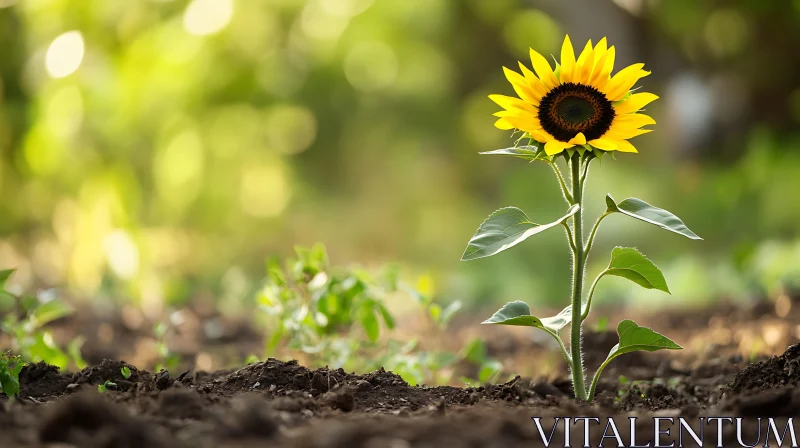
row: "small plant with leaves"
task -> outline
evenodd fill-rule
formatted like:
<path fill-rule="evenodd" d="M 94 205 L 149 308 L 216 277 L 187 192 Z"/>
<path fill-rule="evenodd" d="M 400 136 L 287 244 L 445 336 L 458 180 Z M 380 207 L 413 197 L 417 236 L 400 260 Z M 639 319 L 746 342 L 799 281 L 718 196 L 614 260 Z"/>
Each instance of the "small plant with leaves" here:
<path fill-rule="evenodd" d="M 114 389 L 118 386 L 117 385 L 116 383 L 111 381 L 112 380 L 107 380 L 103 383 L 98 385 L 97 389 L 99 393 L 104 393 L 108 390 L 110 389 Z"/>
<path fill-rule="evenodd" d="M 163 322 L 157 322 L 153 327 L 153 333 L 156 339 L 156 350 L 158 357 L 158 361 L 155 367 L 155 371 L 168 370 L 176 370 L 181 360 L 179 355 L 171 351 L 166 340 L 167 334 L 170 329 L 167 323 Z"/>
<path fill-rule="evenodd" d="M 46 329 L 47 325 L 55 321 L 69 316 L 74 312 L 73 308 L 58 298 L 50 291 L 42 292 L 36 296 L 28 295 L 19 295 L 6 290 L 6 283 L 13 273 L 14 269 L 0 270 L 0 312 L 5 311 L 5 315 L 0 321 L 0 331 L 8 335 L 11 341 L 11 349 L 20 355 L 24 361 L 33 363 L 42 361 L 63 369 L 67 368 L 71 363 L 79 369 L 85 368 L 86 364 L 81 355 L 80 350 L 84 337 L 78 337 L 74 339 L 63 349 L 57 345 L 51 332 Z"/>
<path fill-rule="evenodd" d="M 318 243 L 311 248 L 295 247 L 297 257 L 288 259 L 282 263 L 277 259 L 270 260 L 267 265 L 267 279 L 257 298 L 260 310 L 264 311 L 270 334 L 266 346 L 265 354 L 271 354 L 284 342 L 288 342 L 290 349 L 298 349 L 308 354 L 320 354 L 335 355 L 336 350 L 330 352 L 330 346 L 337 336 L 349 335 L 353 331 L 361 331 L 372 344 L 380 337 L 382 327 L 390 331 L 395 326 L 394 318 L 385 306 L 385 296 L 397 287 L 390 278 L 376 278 L 364 269 L 334 268 L 330 266 L 324 245 Z"/>
<path fill-rule="evenodd" d="M 433 292 L 432 281 L 428 276 L 422 276 L 415 287 L 400 281 L 398 269 L 390 265 L 376 273 L 352 267 L 331 266 L 324 246 L 319 243 L 311 247 L 295 247 L 296 256 L 283 261 L 274 258 L 267 263 L 267 277 L 256 299 L 262 312 L 258 316 L 269 333 L 263 356 L 273 356 L 288 348 L 293 357 L 298 350 L 313 364 L 362 371 L 383 367 L 398 374 L 411 384 L 449 382 L 455 365 L 465 359 L 456 354 L 441 350 L 432 350 L 430 342 L 422 349 L 417 339 L 402 342 L 390 339 L 391 333 L 395 327 L 396 318 L 386 305 L 392 294 L 404 293 L 412 298 L 420 307 L 434 334 L 444 334 L 450 321 L 462 305 L 458 300 L 445 305 L 437 301 Z M 258 357 L 250 355 L 245 363 L 257 362 Z M 490 362 L 488 356 L 480 362 Z"/>
<path fill-rule="evenodd" d="M 25 363 L 19 355 L 12 355 L 4 353 L 0 353 L 0 391 L 10 398 L 14 398 L 20 391 L 19 375 Z"/>
<path fill-rule="evenodd" d="M 581 343 L 581 326 L 591 310 L 592 297 L 600 279 L 609 275 L 625 278 L 645 288 L 669 292 L 664 276 L 656 265 L 634 248 L 618 247 L 613 249 L 608 266 L 597 276 L 584 298 L 584 278 L 587 259 L 601 223 L 605 218 L 617 214 L 640 220 L 691 239 L 700 239 L 676 215 L 634 197 L 617 202 L 611 195 L 606 195 L 606 207 L 585 238 L 583 223 L 583 197 L 591 163 L 607 154 L 638 152 L 628 139 L 651 131 L 642 127 L 656 122 L 640 110 L 658 97 L 650 93 L 634 93 L 633 88 L 639 79 L 649 74 L 641 64 L 634 64 L 612 75 L 616 49 L 603 38 L 594 46 L 590 40 L 576 58 L 570 39 L 566 37 L 562 47 L 560 63 L 553 69 L 545 57 L 530 49 L 533 72 L 520 62 L 521 74 L 504 68 L 506 76 L 518 96 L 489 95 L 503 110 L 496 113 L 496 127 L 521 133 L 515 146 L 482 154 L 507 155 L 548 164 L 555 174 L 568 208 L 562 216 L 546 224 L 537 224 L 517 207 L 503 208 L 491 214 L 480 226 L 468 244 L 461 260 L 472 260 L 497 254 L 549 229 L 563 227 L 572 253 L 573 271 L 571 303 L 554 317 L 535 317 L 526 302 L 518 301 L 508 303 L 483 323 L 535 327 L 546 332 L 556 340 L 571 371 L 575 398 L 592 402 L 600 374 L 610 361 L 623 354 L 641 350 L 650 351 L 682 348 L 668 338 L 648 328 L 641 327 L 631 320 L 623 320 L 617 327 L 619 341 L 595 374 L 588 391 L 585 384 Z M 570 349 L 561 340 L 560 331 L 571 325 Z M 568 184 L 559 166 L 562 159 L 570 174 Z"/>

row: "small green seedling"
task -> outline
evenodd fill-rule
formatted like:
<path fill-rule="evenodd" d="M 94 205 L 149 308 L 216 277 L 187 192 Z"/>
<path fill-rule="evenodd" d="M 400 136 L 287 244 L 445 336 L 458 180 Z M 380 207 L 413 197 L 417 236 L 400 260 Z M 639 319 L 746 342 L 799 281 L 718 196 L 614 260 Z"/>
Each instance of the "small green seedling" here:
<path fill-rule="evenodd" d="M 166 336 L 170 326 L 163 322 L 159 322 L 154 325 L 153 330 L 154 335 L 157 341 L 156 350 L 159 356 L 159 361 L 155 367 L 155 371 L 166 370 L 175 370 L 180 362 L 180 357 L 171 351 L 166 341 Z"/>
<path fill-rule="evenodd" d="M 129 367 L 127 366 L 123 366 L 121 369 L 121 373 L 124 379 L 128 380 L 129 379 L 131 375 L 131 371 Z"/>
<path fill-rule="evenodd" d="M 3 353 L 4 354 L 0 354 L 0 391 L 1 391 L 10 398 L 17 396 L 20 390 L 19 375 L 25 364 L 19 355 L 14 356 Z"/>
<path fill-rule="evenodd" d="M 17 295 L 5 289 L 6 283 L 14 272 L 14 269 L 0 270 L 0 304 L 5 304 L 6 309 L 0 309 L 0 331 L 9 337 L 11 350 L 20 355 L 23 361 L 32 363 L 43 362 L 65 369 L 72 363 L 79 369 L 85 368 L 86 364 L 81 355 L 80 350 L 84 340 L 82 336 L 74 338 L 64 350 L 57 345 L 51 332 L 47 330 L 46 326 L 55 321 L 69 316 L 73 313 L 74 309 L 49 292 L 42 293 L 37 296 Z"/>
<path fill-rule="evenodd" d="M 599 332 L 605 332 L 608 327 L 608 317 L 606 316 L 602 316 L 597 322 L 595 326 L 594 331 Z"/>
<path fill-rule="evenodd" d="M 639 350 L 650 351 L 682 348 L 668 338 L 648 328 L 641 327 L 631 320 L 623 320 L 617 327 L 619 340 L 595 374 L 587 392 L 584 375 L 582 345 L 582 324 L 589 314 L 595 289 L 600 279 L 609 275 L 625 278 L 645 288 L 669 292 L 664 276 L 655 264 L 634 248 L 618 247 L 613 249 L 608 267 L 599 274 L 584 297 L 584 278 L 587 259 L 600 224 L 606 217 L 618 214 L 639 220 L 694 240 L 701 239 L 673 214 L 635 197 L 617 201 L 610 195 L 606 195 L 606 208 L 585 238 L 583 225 L 584 191 L 591 163 L 606 154 L 633 153 L 638 152 L 628 139 L 650 131 L 640 127 L 656 123 L 652 118 L 639 112 L 646 104 L 658 98 L 654 94 L 633 92 L 634 84 L 649 73 L 641 69 L 643 63 L 623 69 L 612 77 L 613 59 L 604 37 L 593 49 L 590 41 L 579 57 L 575 57 L 570 39 L 566 37 L 561 51 L 562 61 L 554 70 L 543 56 L 531 49 L 531 57 L 536 74 L 520 63 L 522 74 L 505 69 L 506 76 L 519 96 L 489 95 L 504 110 L 496 113 L 496 127 L 522 133 L 514 147 L 491 151 L 483 154 L 508 155 L 532 162 L 542 162 L 551 167 L 557 178 L 567 209 L 559 218 L 545 224 L 538 224 L 517 207 L 502 208 L 491 214 L 479 227 L 466 248 L 461 260 L 472 260 L 495 255 L 551 228 L 564 227 L 572 255 L 573 275 L 571 303 L 555 316 L 540 318 L 533 315 L 525 302 L 517 301 L 507 304 L 483 323 L 535 327 L 546 332 L 556 340 L 572 373 L 573 388 L 576 399 L 592 402 L 600 374 L 610 361 L 623 354 Z M 571 324 L 570 351 L 558 333 Z M 569 188 L 558 162 L 561 158 L 571 174 Z M 527 140 L 527 146 L 520 145 L 521 140 Z"/>
<path fill-rule="evenodd" d="M 117 384 L 113 382 L 110 380 L 106 380 L 104 383 L 97 386 L 97 389 L 99 393 L 105 393 L 108 389 L 112 389 L 117 387 Z"/>
<path fill-rule="evenodd" d="M 247 365 L 268 357 L 295 356 L 299 352 L 310 364 L 357 371 L 370 371 L 383 367 L 399 375 L 410 384 L 431 383 L 441 384 L 450 382 L 454 366 L 463 360 L 456 354 L 436 349 L 435 343 L 421 345 L 415 340 L 400 342 L 391 338 L 397 320 L 387 305 L 391 298 L 409 296 L 420 305 L 423 317 L 438 334 L 446 334 L 448 325 L 461 306 L 458 300 L 446 305 L 437 302 L 432 279 L 422 275 L 415 287 L 400 280 L 399 269 L 391 265 L 375 271 L 356 267 L 331 265 L 325 246 L 319 242 L 311 247 L 295 247 L 296 256 L 284 260 L 273 258 L 267 262 L 267 275 L 256 299 L 261 312 L 256 315 L 269 334 L 261 358 L 251 355 L 246 360 Z"/>

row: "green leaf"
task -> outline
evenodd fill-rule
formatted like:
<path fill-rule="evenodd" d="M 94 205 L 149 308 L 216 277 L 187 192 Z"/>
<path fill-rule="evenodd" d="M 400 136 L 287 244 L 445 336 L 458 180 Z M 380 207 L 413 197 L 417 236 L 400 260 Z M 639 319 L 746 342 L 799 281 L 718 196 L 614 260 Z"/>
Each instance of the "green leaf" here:
<path fill-rule="evenodd" d="M 492 324 L 516 326 L 528 326 L 542 329 L 561 342 L 558 332 L 571 322 L 571 305 L 564 308 L 558 315 L 545 318 L 539 318 L 531 315 L 529 306 L 525 302 L 519 301 L 514 301 L 506 304 L 491 317 L 482 323 L 485 324 Z"/>
<path fill-rule="evenodd" d="M 0 353 L 0 392 L 4 393 L 10 398 L 19 394 L 20 387 L 18 376 L 25 364 L 22 360 L 20 356 L 8 356 Z"/>
<path fill-rule="evenodd" d="M 703 240 L 698 236 L 685 226 L 682 220 L 670 212 L 653 206 L 638 198 L 629 198 L 617 203 L 609 193 L 606 198 L 607 207 L 609 212 L 619 212 L 629 216 L 657 226 L 695 240 Z"/>
<path fill-rule="evenodd" d="M 605 364 L 612 359 L 623 354 L 638 351 L 646 351 L 651 352 L 665 349 L 676 350 L 683 348 L 668 338 L 648 328 L 639 326 L 631 320 L 623 320 L 618 326 L 617 330 L 620 342 L 612 348 L 606 360 Z"/>
<path fill-rule="evenodd" d="M 374 313 L 372 312 L 366 312 L 361 318 L 361 323 L 367 335 L 371 342 L 376 342 L 379 336 L 380 332 L 379 322 Z"/>
<path fill-rule="evenodd" d="M 611 261 L 606 271 L 606 274 L 627 278 L 645 288 L 650 289 L 657 289 L 665 292 L 670 293 L 665 279 L 662 273 L 656 265 L 637 250 L 633 248 L 616 247 L 612 251 Z"/>
<path fill-rule="evenodd" d="M 36 327 L 39 328 L 51 322 L 72 314 L 75 310 L 73 308 L 65 303 L 58 300 L 51 300 L 51 301 L 43 303 L 36 307 L 31 316 Z"/>
<path fill-rule="evenodd" d="M 462 305 L 460 301 L 457 300 L 452 302 L 442 310 L 440 322 L 441 325 L 447 325 L 457 311 L 461 309 Z"/>
<path fill-rule="evenodd" d="M 532 222 L 525 213 L 515 207 L 508 207 L 495 211 L 481 224 L 474 236 L 470 240 L 461 260 L 464 261 L 477 259 L 494 255 L 518 244 L 528 238 L 543 231 L 561 224 L 577 212 L 579 208 L 577 204 L 570 207 L 566 214 L 552 223 L 541 225 Z"/>
<path fill-rule="evenodd" d="M 487 350 L 484 341 L 478 338 L 474 338 L 468 342 L 462 350 L 460 354 L 461 357 L 466 360 L 476 364 L 482 364 L 487 358 Z"/>
<path fill-rule="evenodd" d="M 479 369 L 478 376 L 478 380 L 482 383 L 492 382 L 496 381 L 497 377 L 502 373 L 503 368 L 503 364 L 496 360 L 489 360 L 482 364 Z"/>
<path fill-rule="evenodd" d="M 539 160 L 546 161 L 550 159 L 543 150 L 543 145 L 541 146 L 524 146 L 512 147 L 494 150 L 493 151 L 481 152 L 482 155 L 510 155 L 532 161 Z"/>
<path fill-rule="evenodd" d="M 380 313 L 382 317 L 387 328 L 390 330 L 394 328 L 396 324 L 394 318 L 389 311 L 383 304 L 378 302 L 376 303 L 376 307 Z"/>
<path fill-rule="evenodd" d="M 12 397 L 16 396 L 19 392 L 20 388 L 18 377 L 11 374 L 11 372 L 0 372 L 0 387 L 2 388 L 2 392 L 6 394 L 8 397 Z"/>
<path fill-rule="evenodd" d="M 15 269 L 8 269 L 4 270 L 0 270 L 0 290 L 4 289 L 5 284 L 10 277 L 15 271 Z"/>
<path fill-rule="evenodd" d="M 76 367 L 80 370 L 84 369 L 87 365 L 81 354 L 81 348 L 85 341 L 85 336 L 77 336 L 68 343 L 67 348 L 67 353 L 72 360 Z"/>

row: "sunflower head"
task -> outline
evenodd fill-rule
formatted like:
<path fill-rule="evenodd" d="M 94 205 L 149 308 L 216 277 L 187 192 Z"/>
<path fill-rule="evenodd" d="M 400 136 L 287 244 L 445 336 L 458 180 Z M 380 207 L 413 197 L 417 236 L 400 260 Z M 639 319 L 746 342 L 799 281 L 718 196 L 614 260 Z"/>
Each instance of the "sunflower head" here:
<path fill-rule="evenodd" d="M 609 151 L 638 152 L 628 139 L 651 131 L 641 127 L 656 123 L 651 117 L 638 112 L 646 105 L 658 98 L 654 93 L 631 93 L 634 83 L 651 72 L 643 70 L 644 64 L 633 64 L 612 75 L 616 47 L 608 47 L 605 37 L 593 46 L 590 39 L 577 59 L 570 40 L 567 35 L 561 49 L 561 60 L 554 70 L 545 57 L 531 48 L 530 54 L 533 71 L 520 62 L 520 73 L 504 67 L 505 74 L 518 96 L 492 95 L 488 97 L 504 109 L 494 114 L 498 119 L 495 124 L 497 128 L 507 130 L 516 129 L 523 132 L 525 136 L 543 144 L 547 156 L 565 153 L 570 156 L 576 151 L 597 155 Z"/>

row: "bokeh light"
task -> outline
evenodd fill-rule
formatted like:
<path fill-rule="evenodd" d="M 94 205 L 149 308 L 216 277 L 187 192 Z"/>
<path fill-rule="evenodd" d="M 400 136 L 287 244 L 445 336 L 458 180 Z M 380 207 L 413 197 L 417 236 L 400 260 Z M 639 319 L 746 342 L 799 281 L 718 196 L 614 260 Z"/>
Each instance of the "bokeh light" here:
<path fill-rule="evenodd" d="M 63 78 L 75 72 L 80 66 L 84 56 L 84 40 L 82 34 L 78 31 L 68 31 L 55 38 L 48 47 L 45 57 L 45 63 L 48 74 L 54 78 Z"/>
<path fill-rule="evenodd" d="M 643 298 L 668 305 L 726 297 L 745 298 L 800 284 L 796 271 L 799 211 L 786 205 L 800 188 L 800 95 L 795 47 L 800 37 L 800 2 L 614 0 L 576 7 L 569 3 L 508 0 L 426 0 L 424 7 L 408 0 L 157 0 L 131 3 L 0 0 L 0 195 L 0 268 L 17 267 L 13 288 L 63 287 L 81 297 L 117 297 L 154 315 L 181 300 L 226 298 L 225 310 L 242 310 L 242 285 L 258 283 L 267 257 L 291 252 L 294 245 L 324 241 L 339 264 L 355 261 L 368 265 L 397 261 L 413 271 L 433 271 L 441 294 L 476 306 L 522 298 L 533 304 L 557 303 L 569 278 L 568 256 L 556 231 L 488 262 L 459 263 L 464 244 L 489 211 L 513 203 L 544 223 L 558 207 L 557 189 L 546 167 L 478 156 L 477 152 L 513 145 L 513 136 L 493 128 L 491 93 L 513 94 L 500 67 L 528 61 L 529 47 L 556 56 L 565 32 L 576 42 L 605 37 L 618 48 L 618 66 L 642 60 L 653 73 L 641 84 L 662 98 L 647 109 L 659 121 L 653 133 L 635 139 L 641 154 L 598 163 L 587 194 L 587 215 L 601 214 L 605 195 L 641 197 L 681 216 L 706 241 L 697 245 L 680 242 L 633 222 L 616 222 L 597 237 L 599 253 L 617 244 L 636 246 L 663 265 L 675 294 L 666 300 L 616 283 L 598 290 L 598 301 Z M 599 255 L 589 261 L 590 274 L 607 260 Z"/>
<path fill-rule="evenodd" d="M 217 33 L 228 25 L 233 15 L 233 0 L 192 0 L 186 9 L 183 22 L 186 31 L 195 35 L 207 35 Z"/>

